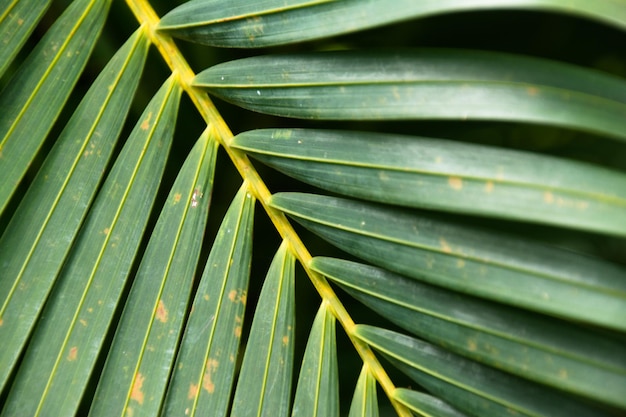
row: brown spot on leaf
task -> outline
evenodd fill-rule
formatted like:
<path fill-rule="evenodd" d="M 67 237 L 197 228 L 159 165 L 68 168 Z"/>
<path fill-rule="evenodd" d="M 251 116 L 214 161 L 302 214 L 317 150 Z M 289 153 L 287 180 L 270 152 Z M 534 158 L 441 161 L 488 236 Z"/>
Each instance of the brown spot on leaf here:
<path fill-rule="evenodd" d="M 528 95 L 531 96 L 536 96 L 538 93 L 539 92 L 538 88 L 534 87 L 528 87 L 527 90 Z"/>
<path fill-rule="evenodd" d="M 175 204 L 179 203 L 182 197 L 181 193 L 175 193 L 173 200 L 174 205 Z"/>
<path fill-rule="evenodd" d="M 235 302 L 237 298 L 237 291 L 235 290 L 231 290 L 228 295 L 228 297 L 231 302 Z"/>
<path fill-rule="evenodd" d="M 442 251 L 446 253 L 451 253 L 452 251 L 452 249 L 444 238 L 440 238 L 439 240 Z"/>
<path fill-rule="evenodd" d="M 144 399 L 144 395 L 142 391 L 142 386 L 144 381 L 144 377 L 141 373 L 137 373 L 133 382 L 131 393 L 131 399 L 136 401 L 140 404 L 143 404 Z"/>
<path fill-rule="evenodd" d="M 148 130 L 150 127 L 150 121 L 152 117 L 152 112 L 150 112 L 147 116 L 147 117 L 141 124 L 141 129 L 144 130 Z"/>
<path fill-rule="evenodd" d="M 205 373 L 203 379 L 203 387 L 210 395 L 215 391 L 215 386 L 212 380 L 212 375 L 218 367 L 219 363 L 216 359 L 210 359 L 207 361 Z"/>
<path fill-rule="evenodd" d="M 168 312 L 162 300 L 159 300 L 156 315 L 157 320 L 161 321 L 162 323 L 166 323 L 168 320 Z"/>
<path fill-rule="evenodd" d="M 285 335 L 284 337 L 283 335 L 282 341 L 283 345 L 288 345 L 289 341 L 289 337 Z"/>
<path fill-rule="evenodd" d="M 4 325 L 3 324 L 3 319 L 4 318 L 0 317 L 0 326 Z"/>
<path fill-rule="evenodd" d="M 193 399 L 197 396 L 199 387 L 198 386 L 198 385 L 191 383 L 189 388 L 188 395 L 188 399 Z"/>
<path fill-rule="evenodd" d="M 68 355 L 67 358 L 68 361 L 75 361 L 77 357 L 78 349 L 76 346 L 73 346 L 70 350 Z"/>
<path fill-rule="evenodd" d="M 463 178 L 451 176 L 453 177 L 449 177 L 448 182 L 449 185 L 452 189 L 457 190 L 461 190 L 463 186 L 463 183 L 462 179 Z"/>

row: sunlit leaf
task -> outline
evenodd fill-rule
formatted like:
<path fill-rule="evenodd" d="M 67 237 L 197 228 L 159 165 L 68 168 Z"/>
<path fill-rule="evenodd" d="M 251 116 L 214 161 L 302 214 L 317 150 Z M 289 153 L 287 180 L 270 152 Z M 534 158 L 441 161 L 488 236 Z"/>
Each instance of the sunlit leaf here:
<path fill-rule="evenodd" d="M 349 415 L 349 417 L 379 417 L 377 394 L 376 389 L 376 380 L 370 371 L 368 366 L 364 364 L 360 373 L 352 400 Z"/>
<path fill-rule="evenodd" d="M 199 139 L 189 155 L 174 184 L 156 225 L 134 281 L 104 367 L 90 412 L 94 416 L 104 416 L 130 414 L 135 417 L 157 415 L 161 407 L 186 316 L 208 214 L 213 182 L 217 145 L 207 131 Z"/>
<path fill-rule="evenodd" d="M 295 313 L 294 295 L 294 257 L 288 250 L 287 244 L 283 243 L 274 257 L 266 278 L 255 313 L 234 397 L 232 410 L 230 415 L 234 417 L 261 416 L 287 416 L 289 412 L 291 380 L 293 365 Z"/>
<path fill-rule="evenodd" d="M 3 211 L 60 112 L 74 85 L 80 76 L 105 21 L 111 0 L 78 0 L 73 2 L 38 44 L 0 94 L 0 184 L 0 213 Z"/>
<path fill-rule="evenodd" d="M 0 339 L 5 341 L 0 352 L 0 389 L 4 385 L 32 328 L 94 197 L 121 130 L 143 69 L 147 51 L 147 39 L 138 32 L 120 50 L 105 68 L 84 98 L 48 156 L 41 169 L 23 198 L 6 230 L 0 239 L 0 298 Z"/>
<path fill-rule="evenodd" d="M 434 394 L 460 410 L 469 414 L 483 417 L 498 416 L 569 417 L 573 416 L 588 417 L 600 417 L 608 414 L 549 388 L 518 378 L 463 358 L 445 350 L 417 339 L 387 330 L 364 325 L 357 325 L 355 334 L 380 352 L 404 373 Z"/>
<path fill-rule="evenodd" d="M 155 198 L 172 140 L 181 90 L 172 77 L 162 87 L 147 107 L 127 141 L 93 206 L 45 306 L 10 391 L 3 411 L 4 415 L 74 415 L 96 362 L 122 292 L 132 267 Z"/>
<path fill-rule="evenodd" d="M 566 226 L 611 234 L 626 235 L 626 174 L 587 164 L 523 152 L 443 140 L 376 133 L 303 129 L 264 129 L 241 133 L 234 138 L 233 145 L 272 167 L 293 177 L 316 186 L 347 195 L 391 204 Z"/>
<path fill-rule="evenodd" d="M 479 361 L 538 382 L 626 409 L 626 359 L 622 342 L 569 323 L 517 309 L 485 301 L 402 277 L 381 269 L 338 259 L 317 257 L 310 262 L 311 267 L 339 284 L 350 294 L 383 316 L 416 335 Z"/>
<path fill-rule="evenodd" d="M 251 262 L 254 209 L 254 199 L 247 190 L 248 183 L 244 183 L 231 205 L 223 221 L 206 264 L 195 298 L 182 341 L 164 407 L 164 416 L 226 416 L 236 369 L 239 345 L 241 340 Z"/>
<path fill-rule="evenodd" d="M 373 51 L 340 51 L 282 55 L 267 55 L 241 59 L 216 65 L 196 75 L 194 84 L 225 100 L 250 110 L 287 117 L 311 119 L 385 120 L 408 119 L 482 120 L 507 121 L 542 124 L 580 130 L 626 140 L 624 121 L 626 117 L 626 81 L 600 72 L 553 61 L 486 51 L 431 49 L 396 50 L 386 49 Z"/>
<path fill-rule="evenodd" d="M 29 36 L 35 28 L 37 24 L 51 4 L 51 0 L 8 0 L 0 4 L 0 46 L 0 77 L 2 76 Z"/>
<path fill-rule="evenodd" d="M 412 212 L 356 201 L 310 194 L 292 193 L 279 193 L 271 197 L 272 206 L 287 213 L 300 223 L 336 246 L 377 265 L 413 278 L 455 290 L 549 314 L 624 330 L 626 313 L 626 270 L 620 266 L 514 236 L 508 236 L 494 230 L 483 229 L 426 213 Z"/>
<path fill-rule="evenodd" d="M 408 407 L 412 410 L 426 417 L 466 417 L 466 415 L 455 409 L 439 399 L 426 394 L 402 388 L 397 388 L 393 394 L 393 398 Z"/>
<path fill-rule="evenodd" d="M 327 304 L 323 303 L 316 316 L 310 333 L 303 359 L 297 386 L 292 413 L 292 417 L 328 417 L 339 416 L 339 383 L 335 331 L 335 318 L 331 313 Z"/>
<path fill-rule="evenodd" d="M 182 38 L 209 45 L 235 47 L 259 47 L 291 43 L 336 35 L 409 19 L 445 13 L 497 9 L 514 9 L 551 11 L 581 16 L 626 29 L 626 8 L 623 0 L 575 0 L 566 2 L 556 0 L 395 0 L 392 8 L 387 0 L 343 0 L 339 1 L 327 0 L 192 0 L 181 5 L 166 15 L 161 21 L 160 28 Z"/>

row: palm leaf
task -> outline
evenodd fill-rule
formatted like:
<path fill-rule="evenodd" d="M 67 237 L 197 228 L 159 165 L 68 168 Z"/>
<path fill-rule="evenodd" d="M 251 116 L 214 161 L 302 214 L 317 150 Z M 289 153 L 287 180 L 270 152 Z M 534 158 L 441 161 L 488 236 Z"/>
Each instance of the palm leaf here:
<path fill-rule="evenodd" d="M 378 417 L 378 402 L 376 390 L 376 380 L 366 365 L 364 365 L 359 376 L 351 404 L 349 417 Z"/>
<path fill-rule="evenodd" d="M 171 142 L 181 89 L 170 79 L 163 86 L 148 106 L 125 145 L 95 202 L 53 290 L 37 325 L 4 407 L 2 413 L 35 415 L 41 413 L 55 415 L 71 415 L 75 413 L 96 361 L 126 281 L 154 200 Z"/>
<path fill-rule="evenodd" d="M 258 47 L 290 43 L 345 33 L 412 18 L 452 12 L 486 9 L 531 9 L 550 10 L 592 18 L 624 28 L 626 20 L 626 13 L 623 1 L 598 0 L 592 4 L 584 0 L 571 1 L 566 4 L 558 0 L 509 0 L 505 1 L 451 0 L 442 1 L 426 0 L 417 2 L 410 0 L 397 0 L 391 8 L 386 0 L 363 1 L 355 0 L 334 1 L 330 0 L 269 0 L 250 2 L 243 0 L 194 0 L 183 4 L 166 15 L 159 27 L 179 37 L 210 45 L 234 47 Z"/>

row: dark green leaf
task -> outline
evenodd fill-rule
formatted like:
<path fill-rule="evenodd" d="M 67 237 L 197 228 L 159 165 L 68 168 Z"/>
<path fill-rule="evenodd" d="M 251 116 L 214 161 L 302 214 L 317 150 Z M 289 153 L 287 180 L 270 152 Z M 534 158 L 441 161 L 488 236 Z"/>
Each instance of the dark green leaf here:
<path fill-rule="evenodd" d="M 560 0 L 413 0 L 395 0 L 392 8 L 387 0 L 337 0 L 193 0 L 183 4 L 166 15 L 160 23 L 160 29 L 165 30 L 178 37 L 209 45 L 233 47 L 259 47 L 291 43 L 336 35 L 365 29 L 389 23 L 438 14 L 480 10 L 501 9 L 545 10 L 581 16 L 626 29 L 626 4 L 621 0 L 571 0 L 567 2 Z"/>
<path fill-rule="evenodd" d="M 468 357 L 506 371 L 538 382 L 626 409 L 626 360 L 623 343 L 562 321 L 478 299 L 412 280 L 377 268 L 338 259 L 317 257 L 309 264 L 312 268 L 341 285 L 347 292 L 383 316 L 414 334 Z"/>
<path fill-rule="evenodd" d="M 421 415 L 427 417 L 466 417 L 466 415 L 455 409 L 439 399 L 426 394 L 402 388 L 397 388 L 393 394 L 393 398 L 410 408 L 412 410 L 417 412 Z"/>
<path fill-rule="evenodd" d="M 425 213 L 409 212 L 357 201 L 301 193 L 281 193 L 272 196 L 271 205 L 295 218 L 300 223 L 340 248 L 375 264 L 410 277 L 463 292 L 545 313 L 622 330 L 626 329 L 626 270 L 622 267 L 557 248 L 543 245 L 515 236 L 507 236 L 495 230 L 482 229 Z"/>
<path fill-rule="evenodd" d="M 459 410 L 478 417 L 524 416 L 567 417 L 600 417 L 606 414 L 549 388 L 518 378 L 463 358 L 445 350 L 419 340 L 387 330 L 359 324 L 354 331 L 357 336 L 379 351 L 397 367 L 418 383 Z"/>
<path fill-rule="evenodd" d="M 352 196 L 391 204 L 550 224 L 626 236 L 626 174 L 587 164 L 523 152 L 435 139 L 374 133 L 304 129 L 265 129 L 241 133 L 233 139 L 233 146 L 245 151 L 266 164 L 300 180 L 328 190 Z"/>
<path fill-rule="evenodd" d="M 188 320 L 164 407 L 164 416 L 226 416 L 236 369 L 239 345 L 241 340 L 252 254 L 252 236 L 254 213 L 254 198 L 249 194 L 245 183 L 233 201 L 223 221 L 205 267 Z"/>
<path fill-rule="evenodd" d="M 6 341 L 0 352 L 0 388 L 4 386 L 67 255 L 99 185 L 123 125 L 142 72 L 148 47 L 147 39 L 138 32 L 120 50 L 110 62 L 87 93 L 70 121 L 60 136 L 21 202 L 0 240 L 0 298 L 2 302 L 0 312 L 0 340 Z"/>
<path fill-rule="evenodd" d="M 157 192 L 173 136 L 181 89 L 173 77 L 168 80 L 151 101 L 132 132 L 96 200 L 45 306 L 34 332 L 3 409 L 3 415 L 42 415 L 59 416 L 74 415 L 86 388 L 131 269 Z"/>
<path fill-rule="evenodd" d="M 251 57 L 216 65 L 197 75 L 194 84 L 232 103 L 251 110 L 287 117 L 314 119 L 425 119 L 509 121 L 544 124 L 580 130 L 626 140 L 626 81 L 603 73 L 556 62 L 501 53 L 457 50 L 425 49 L 417 50 L 342 51 Z"/>

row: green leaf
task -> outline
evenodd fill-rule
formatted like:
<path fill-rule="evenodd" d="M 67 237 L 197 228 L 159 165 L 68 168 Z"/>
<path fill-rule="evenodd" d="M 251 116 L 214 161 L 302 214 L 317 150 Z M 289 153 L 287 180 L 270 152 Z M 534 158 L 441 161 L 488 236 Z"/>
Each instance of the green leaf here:
<path fill-rule="evenodd" d="M 390 204 L 557 225 L 611 234 L 626 236 L 626 174 L 587 164 L 523 152 L 429 138 L 401 136 L 392 134 L 304 129 L 264 129 L 241 133 L 234 138 L 233 146 L 246 152 L 262 162 L 294 178 L 334 192 Z"/>
<path fill-rule="evenodd" d="M 149 104 L 132 132 L 96 200 L 45 306 L 20 366 L 3 410 L 3 416 L 24 415 L 74 415 L 96 362 L 119 300 L 132 267 L 158 188 L 172 140 L 181 90 L 173 76 L 163 86 Z"/>
<path fill-rule="evenodd" d="M 364 364 L 360 373 L 352 400 L 349 415 L 349 417 L 379 417 L 376 387 L 376 380 L 370 371 L 368 366 Z"/>
<path fill-rule="evenodd" d="M 626 409 L 626 360 L 623 343 L 608 336 L 598 334 L 562 321 L 463 295 L 408 279 L 377 268 L 338 259 L 317 257 L 311 261 L 310 267 L 337 283 L 351 295 L 394 323 L 421 337 L 460 354 L 505 371 L 560 389 Z"/>
<path fill-rule="evenodd" d="M 2 76 L 32 32 L 50 5 L 52 0 L 9 0 L 0 5 L 0 44 L 3 46 L 0 49 L 0 77 Z"/>
<path fill-rule="evenodd" d="M 426 417 L 465 417 L 467 416 L 439 399 L 426 394 L 402 388 L 398 388 L 393 393 L 393 398 L 397 401 L 403 404 L 412 410 Z"/>
<path fill-rule="evenodd" d="M 387 49 L 375 51 L 340 51 L 299 54 L 258 56 L 219 64 L 197 74 L 194 84 L 225 100 L 247 109 L 280 116 L 313 119 L 385 120 L 404 119 L 488 120 L 545 124 L 584 131 L 626 140 L 626 81 L 600 72 L 546 60 L 491 52 L 433 49 L 395 50 Z"/>
<path fill-rule="evenodd" d="M 606 415 L 605 413 L 579 402 L 575 399 L 548 388 L 507 374 L 463 358 L 431 344 L 392 331 L 359 324 L 355 330 L 355 335 L 379 351 L 397 367 L 422 386 L 454 407 L 464 412 L 481 417 L 499 416 L 544 416 L 555 417 L 588 416 L 598 417 Z"/>
<path fill-rule="evenodd" d="M 293 217 L 298 222 L 338 247 L 370 262 L 412 278 L 478 296 L 548 314 L 622 330 L 626 329 L 626 290 L 625 269 L 620 266 L 550 246 L 545 246 L 517 236 L 509 236 L 494 230 L 483 229 L 426 213 L 411 212 L 345 199 L 298 193 L 279 193 L 271 197 L 271 205 Z"/>
<path fill-rule="evenodd" d="M 284 242 L 275 255 L 263 286 L 255 313 L 234 397 L 231 416 L 235 417 L 260 416 L 287 416 L 289 411 L 291 380 L 293 364 L 295 315 L 294 292 L 294 257 L 288 250 L 287 242 Z"/>
<path fill-rule="evenodd" d="M 106 18 L 111 0 L 77 0 L 72 3 L 24 62 L 0 94 L 0 175 L 0 214 L 5 209 L 6 205 L 42 144 L 84 68 Z"/>
<path fill-rule="evenodd" d="M 206 131 L 200 138 L 187 158 L 173 186 L 153 232 L 134 281 L 104 367 L 90 412 L 94 416 L 104 416 L 130 414 L 136 417 L 157 415 L 161 408 L 186 315 L 209 209 L 217 150 L 217 144 Z"/>
<path fill-rule="evenodd" d="M 148 48 L 148 43 L 142 32 L 137 32 L 116 54 L 102 72 L 83 99 L 53 148 L 22 200 L 0 240 L 0 301 L 0 340 L 5 340 L 0 355 L 0 389 L 4 386 L 60 270 L 96 192 L 125 120 L 142 72 Z"/>
<path fill-rule="evenodd" d="M 451 13 L 467 11 L 513 9 L 549 11 L 575 15 L 599 21 L 626 30 L 626 3 L 622 0 L 573 0 L 565 3 L 561 0 L 419 0 L 395 0 L 392 8 L 387 0 L 343 0 L 339 1 L 325 0 L 192 0 L 181 5 L 162 18 L 159 28 L 175 36 L 195 42 L 214 46 L 251 48 L 284 44 L 326 37 L 365 29 L 399 21 L 445 13 Z"/>
<path fill-rule="evenodd" d="M 335 318 L 329 310 L 328 304 L 323 302 L 316 316 L 309 337 L 303 359 L 297 386 L 292 413 L 292 417 L 302 417 L 307 416 L 318 417 L 326 417 L 339 416 L 339 382 L 336 345 Z"/>
<path fill-rule="evenodd" d="M 241 339 L 252 253 L 252 237 L 254 214 L 254 199 L 247 191 L 248 184 L 244 183 L 231 205 L 223 221 L 206 264 L 187 323 L 164 406 L 164 416 L 226 416 L 236 369 L 239 345 Z"/>

